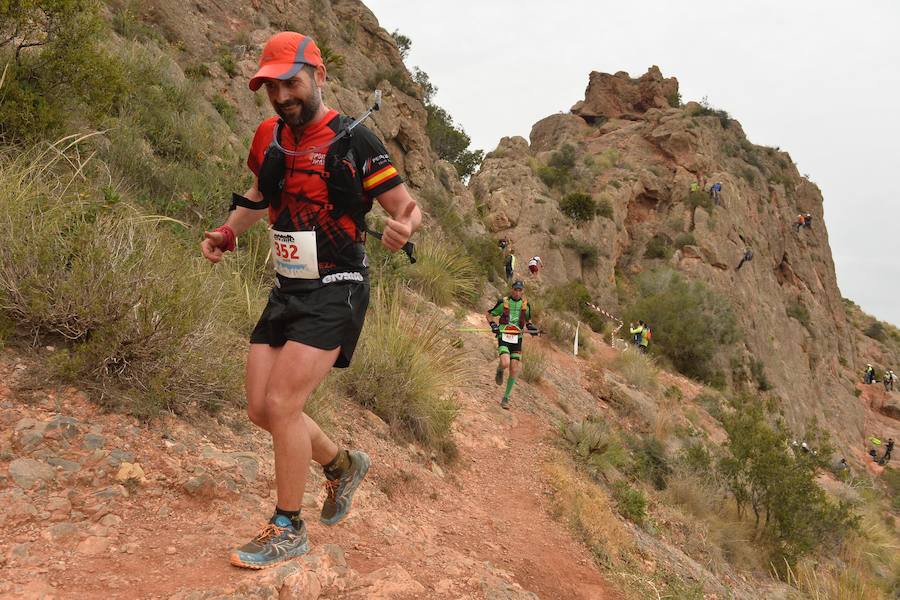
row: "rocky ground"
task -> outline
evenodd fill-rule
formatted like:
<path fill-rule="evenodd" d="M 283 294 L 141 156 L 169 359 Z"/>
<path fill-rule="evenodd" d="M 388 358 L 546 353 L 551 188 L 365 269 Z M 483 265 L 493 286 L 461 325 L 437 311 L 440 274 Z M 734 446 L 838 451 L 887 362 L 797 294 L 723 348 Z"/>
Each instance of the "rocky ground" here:
<path fill-rule="evenodd" d="M 4 507 L 0 521 L 0 596 L 31 598 L 484 598 L 619 598 L 599 573 L 588 551 L 549 515 L 542 466 L 553 449 L 547 403 L 549 397 L 590 398 L 564 361 L 556 367 L 556 384 L 518 385 L 512 411 L 501 411 L 491 365 L 484 364 L 479 378 L 461 398 L 462 409 L 455 436 L 461 451 L 453 465 L 439 465 L 420 447 L 395 443 L 384 421 L 352 404 L 341 406 L 334 430 L 342 444 L 366 449 L 373 457 L 373 469 L 357 494 L 350 518 L 335 528 L 326 528 L 315 521 L 322 495 L 320 471 L 314 468 L 303 506 L 314 549 L 308 557 L 259 574 L 228 565 L 228 550 L 253 536 L 273 509 L 274 484 L 269 441 L 255 429 L 236 430 L 211 421 L 196 426 L 169 416 L 146 425 L 123 415 L 104 414 L 76 388 L 59 389 L 35 383 L 41 357 L 7 348 L 0 353 L 0 500 Z"/>

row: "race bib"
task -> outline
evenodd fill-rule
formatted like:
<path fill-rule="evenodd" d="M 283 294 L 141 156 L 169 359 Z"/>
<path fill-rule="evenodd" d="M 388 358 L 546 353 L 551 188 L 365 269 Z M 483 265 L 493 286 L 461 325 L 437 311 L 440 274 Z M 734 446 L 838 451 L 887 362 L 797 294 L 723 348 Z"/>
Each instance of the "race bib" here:
<path fill-rule="evenodd" d="M 515 334 L 503 333 L 501 336 L 501 341 L 509 343 L 518 343 L 519 339 L 519 335 Z"/>
<path fill-rule="evenodd" d="M 317 255 L 316 231 L 290 232 L 278 231 L 270 228 L 269 232 L 272 245 L 272 253 L 275 271 L 283 277 L 298 279 L 319 279 Z"/>

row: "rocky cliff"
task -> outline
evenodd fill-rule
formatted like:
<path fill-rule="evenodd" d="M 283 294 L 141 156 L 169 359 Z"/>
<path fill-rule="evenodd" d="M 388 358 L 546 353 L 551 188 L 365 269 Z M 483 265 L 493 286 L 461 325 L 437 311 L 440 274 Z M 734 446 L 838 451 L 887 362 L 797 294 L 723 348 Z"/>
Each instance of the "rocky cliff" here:
<path fill-rule="evenodd" d="M 800 174 L 786 151 L 750 144 L 739 123 L 725 113 L 694 102 L 681 105 L 677 82 L 654 67 L 636 80 L 625 73 L 591 73 L 584 100 L 577 102 L 568 114 L 552 115 L 533 125 L 529 142 L 520 137 L 504 138 L 469 184 L 477 201 L 484 204 L 491 234 L 510 240 L 520 261 L 539 254 L 547 267 L 541 272 L 544 285 L 582 279 L 596 300 L 615 311 L 623 309 L 622 284 L 646 269 L 667 265 L 691 279 L 703 281 L 730 301 L 743 334 L 728 364 L 722 364 L 732 382 L 749 376 L 744 366 L 760 361 L 791 422 L 800 428 L 812 416 L 827 424 L 842 442 L 857 444 L 864 433 L 864 409 L 854 396 L 847 366 L 858 365 L 857 334 L 848 322 L 838 287 L 823 216 L 822 194 L 816 185 Z M 575 191 L 589 194 L 599 204 L 596 218 L 578 222 L 560 212 L 560 201 Z M 793 226 L 799 212 L 812 214 L 812 227 L 797 231 Z M 721 182 L 720 206 L 715 204 L 705 191 L 715 182 Z M 748 247 L 755 257 L 738 272 L 735 268 Z M 695 181 L 704 191 L 689 194 Z"/>

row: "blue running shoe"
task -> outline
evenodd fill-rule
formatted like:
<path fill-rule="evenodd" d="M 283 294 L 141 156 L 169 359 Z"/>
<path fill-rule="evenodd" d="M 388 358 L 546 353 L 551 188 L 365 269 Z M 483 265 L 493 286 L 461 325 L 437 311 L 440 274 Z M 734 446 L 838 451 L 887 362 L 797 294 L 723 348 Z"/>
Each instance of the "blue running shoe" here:
<path fill-rule="evenodd" d="M 230 558 L 231 564 L 240 567 L 254 569 L 262 569 L 270 567 L 303 555 L 309 551 L 309 546 L 305 524 L 301 522 L 300 528 L 295 528 L 288 517 L 281 515 L 276 515 L 255 538 L 246 544 L 232 551 Z"/>
<path fill-rule="evenodd" d="M 370 466 L 370 460 L 367 454 L 361 451 L 350 451 L 349 455 L 351 460 L 351 466 L 336 480 L 326 480 L 325 485 L 327 494 L 321 510 L 320 521 L 326 525 L 333 525 L 345 518 L 349 511 L 354 493 L 364 478 Z"/>

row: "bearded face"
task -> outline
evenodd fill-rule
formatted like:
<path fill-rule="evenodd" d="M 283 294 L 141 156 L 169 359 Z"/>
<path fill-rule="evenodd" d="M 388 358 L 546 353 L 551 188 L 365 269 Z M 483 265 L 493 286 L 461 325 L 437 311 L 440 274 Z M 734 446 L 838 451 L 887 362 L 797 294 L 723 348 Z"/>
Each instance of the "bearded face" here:
<path fill-rule="evenodd" d="M 265 85 L 271 103 L 275 111 L 284 122 L 292 129 L 302 128 L 312 121 L 322 105 L 321 92 L 314 76 L 314 71 L 306 68 L 289 80 L 268 80 Z"/>

